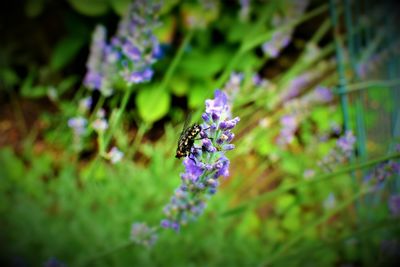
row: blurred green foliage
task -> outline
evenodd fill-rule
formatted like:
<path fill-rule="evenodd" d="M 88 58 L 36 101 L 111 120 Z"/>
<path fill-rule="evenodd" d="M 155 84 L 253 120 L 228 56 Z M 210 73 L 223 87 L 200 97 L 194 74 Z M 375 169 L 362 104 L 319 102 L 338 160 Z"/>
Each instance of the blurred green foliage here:
<path fill-rule="evenodd" d="M 338 79 L 332 39 L 327 7 L 323 1 L 312 1 L 306 12 L 294 21 L 278 26 L 274 25 L 274 15 L 285 15 L 292 1 L 254 1 L 248 19 L 241 18 L 239 1 L 231 5 L 219 4 L 209 11 L 203 1 L 166 1 L 161 10 L 161 24 L 155 33 L 163 45 L 164 56 L 155 64 L 155 78 L 149 83 L 130 88 L 124 85 L 111 96 L 104 97 L 81 86 L 85 68 L 91 32 L 97 23 L 103 23 L 111 32 L 131 1 L 125 0 L 72 0 L 53 6 L 47 1 L 26 0 L 24 4 L 25 22 L 39 21 L 55 9 L 65 9 L 66 15 L 57 21 L 63 24 L 61 33 L 49 43 L 44 54 L 26 49 L 19 53 L 19 38 L 5 43 L 10 49 L 0 51 L 6 57 L 0 62 L 1 96 L 7 97 L 0 112 L 0 129 L 9 127 L 20 139 L 0 147 L 0 189 L 1 263 L 21 259 L 29 266 L 41 266 L 49 257 L 55 257 L 71 266 L 335 266 L 348 264 L 366 266 L 383 266 L 393 255 L 381 249 L 382 240 L 399 242 L 399 219 L 391 216 L 387 204 L 388 197 L 399 190 L 389 181 L 380 185 L 363 183 L 366 172 L 382 161 L 400 157 L 395 153 L 385 157 L 390 141 L 383 129 L 372 132 L 367 144 L 372 156 L 380 157 L 375 161 L 350 159 L 337 165 L 327 174 L 318 163 L 335 147 L 339 134 L 332 128 L 343 123 L 338 99 L 311 105 L 302 105 L 318 86 L 335 87 Z M 241 118 L 234 141 L 236 148 L 227 154 L 231 161 L 230 177 L 222 181 L 221 188 L 198 221 L 190 224 L 178 234 L 168 231 L 161 232 L 155 246 L 149 250 L 129 242 L 130 227 L 133 222 L 144 222 L 158 226 L 162 215 L 162 209 L 179 183 L 183 168 L 174 154 L 184 118 L 193 109 L 193 121 L 198 121 L 205 102 L 217 87 L 222 90 L 232 72 L 240 72 L 244 77 L 233 101 L 232 113 Z M 80 149 L 75 149 L 73 132 L 67 125 L 68 119 L 80 115 L 78 100 L 90 95 L 96 104 L 85 115 L 92 124 L 99 108 L 105 108 L 111 130 L 100 137 L 92 129 L 83 136 Z M 367 129 L 383 127 L 380 112 L 390 113 L 397 107 L 391 101 L 391 88 L 378 86 L 370 89 L 364 96 L 372 109 L 364 113 Z M 273 34 L 284 29 L 294 29 L 288 45 L 276 59 L 261 52 L 261 45 L 273 39 Z M 293 134 L 293 140 L 284 145 L 277 142 L 283 127 L 280 119 L 287 114 L 295 116 L 298 124 Z M 282 95 L 296 78 L 309 73 L 312 77 L 291 100 L 283 100 Z M 102 157 L 111 144 L 119 146 L 126 155 L 120 163 L 112 164 Z M 25 102 L 38 103 L 39 109 L 25 110 L 18 105 Z M 253 82 L 256 73 L 267 82 L 261 86 Z M 19 114 L 23 115 L 38 113 L 28 124 Z M 354 105 L 350 105 L 350 116 L 354 119 L 358 113 Z M 24 135 L 18 125 L 25 124 L 28 129 Z M 356 98 L 360 92 L 350 92 L 350 99 Z M 308 170 L 316 171 L 312 177 L 305 177 Z"/>

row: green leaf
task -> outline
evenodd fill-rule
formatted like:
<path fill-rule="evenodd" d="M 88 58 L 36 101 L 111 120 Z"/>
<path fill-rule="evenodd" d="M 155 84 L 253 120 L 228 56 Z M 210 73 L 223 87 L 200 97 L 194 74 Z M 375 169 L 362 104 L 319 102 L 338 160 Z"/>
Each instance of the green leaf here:
<path fill-rule="evenodd" d="M 193 85 L 193 87 L 189 90 L 188 101 L 189 107 L 194 108 L 202 106 L 209 93 L 206 86 L 204 84 L 200 83 L 197 83 Z"/>
<path fill-rule="evenodd" d="M 25 12 L 26 16 L 32 18 L 36 17 L 42 13 L 44 5 L 44 0 L 28 0 L 25 4 L 24 9 L 25 7 Z"/>
<path fill-rule="evenodd" d="M 129 5 L 132 1 L 133 0 L 109 0 L 109 3 L 112 8 L 117 14 L 121 16 L 125 14 L 127 12 Z"/>
<path fill-rule="evenodd" d="M 228 41 L 233 43 L 236 42 L 240 42 L 243 38 L 244 37 L 248 35 L 248 33 L 252 31 L 254 27 L 254 25 L 248 22 L 243 22 L 239 23 L 232 23 L 227 35 L 227 37 Z"/>
<path fill-rule="evenodd" d="M 0 79 L 4 84 L 5 87 L 11 87 L 17 85 L 20 81 L 20 79 L 17 74 L 13 69 L 9 68 L 5 68 L 0 70 Z"/>
<path fill-rule="evenodd" d="M 43 97 L 47 95 L 48 91 L 51 88 L 48 86 L 33 86 L 35 87 L 30 87 L 29 90 L 23 91 L 21 91 L 21 95 L 25 97 L 32 98 L 38 98 Z"/>
<path fill-rule="evenodd" d="M 194 50 L 184 56 L 179 66 L 179 71 L 185 73 L 191 77 L 204 79 L 212 76 L 223 69 L 228 61 L 230 55 L 229 51 L 225 48 L 214 48 L 210 51 L 204 51 Z"/>
<path fill-rule="evenodd" d="M 163 90 L 157 85 L 142 87 L 142 91 L 141 89 L 136 96 L 136 104 L 138 108 L 139 114 L 145 122 L 152 123 L 162 118 L 167 114 L 170 107 L 170 95 L 167 90 Z"/>
<path fill-rule="evenodd" d="M 33 86 L 33 84 L 35 77 L 36 76 L 34 72 L 31 72 L 25 79 L 21 87 L 20 94 L 25 97 L 32 98 L 37 98 L 41 97 L 46 96 L 49 89 L 49 86 Z"/>
<path fill-rule="evenodd" d="M 59 83 L 58 88 L 58 95 L 60 95 L 64 93 L 68 90 L 72 88 L 78 81 L 78 77 L 74 75 L 65 79 Z"/>
<path fill-rule="evenodd" d="M 302 169 L 303 169 L 301 165 L 303 163 L 299 162 L 298 158 L 294 158 L 286 156 L 285 159 L 286 160 L 283 160 L 281 165 L 283 170 L 284 170 L 288 173 L 296 175 L 301 175 L 302 173 Z"/>
<path fill-rule="evenodd" d="M 83 38 L 76 36 L 69 36 L 58 42 L 58 43 L 54 49 L 53 52 L 50 63 L 50 65 L 52 69 L 57 71 L 61 69 L 71 62 L 85 43 L 85 41 Z"/>
<path fill-rule="evenodd" d="M 169 87 L 173 94 L 179 97 L 186 95 L 187 91 L 188 91 L 189 85 L 187 79 L 186 79 L 180 75 L 181 76 L 176 76 L 172 77 L 170 83 Z"/>
<path fill-rule="evenodd" d="M 74 9 L 83 14 L 89 16 L 98 16 L 102 15 L 106 13 L 108 9 L 108 0 L 68 0 L 68 1 Z"/>

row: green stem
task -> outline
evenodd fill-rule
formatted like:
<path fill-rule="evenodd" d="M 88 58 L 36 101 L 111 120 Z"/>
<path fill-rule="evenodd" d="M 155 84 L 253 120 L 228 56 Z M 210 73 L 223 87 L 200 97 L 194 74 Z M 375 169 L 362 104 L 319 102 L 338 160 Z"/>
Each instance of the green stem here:
<path fill-rule="evenodd" d="M 125 90 L 121 103 L 121 104 L 119 108 L 116 113 L 115 119 L 110 122 L 110 127 L 108 133 L 107 135 L 106 133 L 104 140 L 104 145 L 106 149 L 119 123 L 123 113 L 126 107 L 132 91 L 134 90 L 132 89 L 134 88 L 130 87 Z"/>
<path fill-rule="evenodd" d="M 183 41 L 173 59 L 166 72 L 165 76 L 164 76 L 160 86 L 161 86 L 162 89 L 168 88 L 167 87 L 178 65 L 183 55 L 184 51 L 190 42 L 193 36 L 194 31 L 190 31 L 185 37 L 184 41 Z"/>
<path fill-rule="evenodd" d="M 79 265 L 77 266 L 88 266 L 90 265 L 94 262 L 104 257 L 108 256 L 121 250 L 125 249 L 134 245 L 131 241 L 123 243 L 113 248 L 86 259 L 77 264 Z"/>
<path fill-rule="evenodd" d="M 151 128 L 151 125 L 145 122 L 144 122 L 139 125 L 138 131 L 134 139 L 133 144 L 132 144 L 127 152 L 127 158 L 129 159 L 133 157 L 138 150 L 144 135 L 147 131 L 147 130 Z"/>
<path fill-rule="evenodd" d="M 376 87 L 378 89 L 380 87 L 395 87 L 400 85 L 400 79 L 395 79 L 391 80 L 374 80 L 359 82 L 350 84 L 347 86 L 347 90 L 343 92 L 339 92 L 345 94 L 362 90 Z"/>

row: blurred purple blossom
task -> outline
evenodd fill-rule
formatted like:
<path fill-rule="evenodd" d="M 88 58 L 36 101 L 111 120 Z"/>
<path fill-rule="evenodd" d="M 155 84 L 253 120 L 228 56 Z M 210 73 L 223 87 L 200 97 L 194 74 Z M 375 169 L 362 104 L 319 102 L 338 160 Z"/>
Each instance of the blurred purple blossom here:
<path fill-rule="evenodd" d="M 313 69 L 313 71 L 306 72 L 298 76 L 291 80 L 281 93 L 279 98 L 281 99 L 281 102 L 285 102 L 294 98 L 300 95 L 307 87 L 310 83 L 315 77 L 316 73 Z"/>
<path fill-rule="evenodd" d="M 278 57 L 280 53 L 290 42 L 294 28 L 289 28 L 291 29 L 279 30 L 274 32 L 271 39 L 266 42 L 262 44 L 261 48 L 264 54 L 274 58 Z M 285 15 L 281 16 L 277 14 L 273 17 L 272 23 L 274 28 L 278 28 L 286 25 L 291 23 L 301 17 L 306 9 L 309 1 L 307 0 L 303 0 L 299 1 L 292 1 L 288 2 L 289 6 L 285 10 Z"/>
<path fill-rule="evenodd" d="M 400 196 L 398 193 L 397 195 L 393 195 L 389 197 L 389 203 L 388 201 L 390 211 L 393 216 L 398 217 L 400 216 Z"/>
<path fill-rule="evenodd" d="M 161 54 L 161 49 L 158 41 L 153 34 L 153 30 L 158 24 L 156 14 L 160 6 L 153 1 L 138 0 L 133 2 L 119 24 L 116 35 L 112 37 L 110 43 L 106 43 L 106 29 L 102 26 L 97 26 L 93 34 L 89 58 L 87 64 L 87 72 L 84 81 L 85 86 L 91 89 L 100 90 L 103 95 L 110 95 L 114 89 L 114 85 L 121 80 L 130 85 L 136 83 L 148 82 L 153 77 L 153 71 L 151 67 L 156 61 Z"/>
<path fill-rule="evenodd" d="M 336 144 L 340 151 L 348 157 L 350 157 L 354 149 L 355 141 L 356 143 L 356 138 L 353 134 L 352 131 L 347 131 L 343 136 L 338 139 Z"/>
<path fill-rule="evenodd" d="M 78 108 L 80 113 L 85 113 L 89 111 L 93 103 L 93 100 L 91 96 L 89 96 L 84 98 L 79 101 L 79 106 Z"/>
<path fill-rule="evenodd" d="M 375 179 L 379 182 L 385 181 L 386 180 L 394 175 L 400 175 L 400 163 L 392 160 L 388 160 L 390 161 L 384 162 L 379 164 L 375 167 L 364 177 L 364 181 L 370 181 L 371 179 Z"/>
<path fill-rule="evenodd" d="M 318 162 L 318 166 L 326 172 L 331 172 L 335 166 L 339 164 L 343 164 L 350 159 L 353 153 L 355 148 L 356 138 L 351 131 L 348 131 L 340 137 L 336 142 L 335 147 L 331 149 L 331 150 L 323 159 Z"/>
<path fill-rule="evenodd" d="M 92 124 L 92 128 L 97 132 L 103 132 L 108 128 L 108 124 L 107 120 L 106 120 L 103 118 L 98 118 L 94 120 Z"/>
<path fill-rule="evenodd" d="M 87 124 L 87 120 L 85 118 L 81 117 L 75 117 L 68 120 L 68 126 L 73 130 L 74 134 L 74 135 L 79 136 L 83 134 L 85 132 Z"/>
<path fill-rule="evenodd" d="M 249 19 L 250 11 L 250 0 L 239 0 L 240 10 L 239 16 L 241 20 L 246 21 Z"/>
<path fill-rule="evenodd" d="M 281 130 L 279 135 L 277 139 L 277 143 L 281 146 L 285 146 L 293 142 L 297 128 L 299 123 L 295 115 L 284 115 L 280 120 L 281 126 Z"/>
<path fill-rule="evenodd" d="M 123 158 L 124 154 L 124 153 L 120 151 L 117 147 L 112 147 L 110 151 L 107 154 L 107 158 L 110 160 L 112 164 L 114 164 L 118 162 Z"/>
<path fill-rule="evenodd" d="M 192 148 L 191 155 L 192 158 L 187 157 L 182 161 L 186 171 L 181 174 L 181 186 L 176 190 L 169 203 L 165 206 L 164 211 L 166 218 L 161 221 L 161 226 L 165 228 L 169 228 L 179 232 L 180 227 L 194 220 L 203 213 L 208 198 L 212 195 L 216 193 L 219 183 L 219 176 L 229 176 L 229 159 L 225 156 L 225 152 L 235 147 L 230 143 L 235 136 L 231 131 L 239 121 L 238 117 L 231 119 L 230 108 L 230 103 L 226 94 L 222 91 L 216 90 L 214 99 L 205 100 L 206 112 L 202 115 L 203 121 L 201 134 L 200 132 L 201 141 Z M 208 136 L 213 136 L 212 140 Z"/>
<path fill-rule="evenodd" d="M 310 180 L 314 177 L 316 172 L 314 172 L 316 171 L 312 169 L 308 169 L 304 171 L 303 175 L 304 179 L 309 180 Z"/>
<path fill-rule="evenodd" d="M 142 223 L 133 223 L 131 227 L 131 230 L 130 237 L 133 242 L 139 245 L 142 245 L 146 247 L 150 247 L 154 245 L 156 242 L 158 237 L 156 232 L 156 228 L 152 228 L 147 225 L 148 224 Z"/>

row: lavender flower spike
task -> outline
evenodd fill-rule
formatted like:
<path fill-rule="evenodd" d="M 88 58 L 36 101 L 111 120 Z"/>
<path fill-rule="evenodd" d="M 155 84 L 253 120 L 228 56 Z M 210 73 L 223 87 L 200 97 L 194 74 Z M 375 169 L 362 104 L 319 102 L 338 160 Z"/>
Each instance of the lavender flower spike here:
<path fill-rule="evenodd" d="M 182 183 L 180 187 L 176 190 L 169 203 L 165 206 L 164 211 L 166 218 L 161 221 L 161 227 L 168 228 L 178 231 L 184 225 L 201 215 L 210 196 L 216 193 L 219 183 L 219 176 L 229 176 L 229 160 L 225 155 L 226 151 L 234 149 L 234 146 L 229 142 L 233 139 L 234 135 L 231 131 L 240 120 L 238 117 L 232 119 L 230 112 L 231 108 L 226 94 L 220 90 L 216 90 L 214 99 L 210 99 L 205 101 L 206 110 L 202 117 L 204 122 L 201 125 L 202 130 L 200 134 L 201 140 L 198 141 L 192 149 L 190 158 L 186 157 L 183 162 L 185 168 L 185 172 L 181 174 Z"/>
<path fill-rule="evenodd" d="M 132 3 L 119 24 L 117 34 L 111 38 L 110 43 L 106 39 L 106 29 L 102 26 L 97 26 L 93 35 L 89 58 L 87 64 L 87 72 L 84 81 L 84 85 L 91 89 L 99 90 L 104 95 L 110 95 L 114 87 L 122 82 L 126 83 L 128 86 L 137 83 L 147 82 L 152 78 L 153 74 L 152 66 L 157 60 L 161 54 L 160 45 L 157 39 L 153 33 L 153 30 L 159 23 L 156 15 L 160 5 L 154 1 L 149 1 L 137 0 Z"/>

